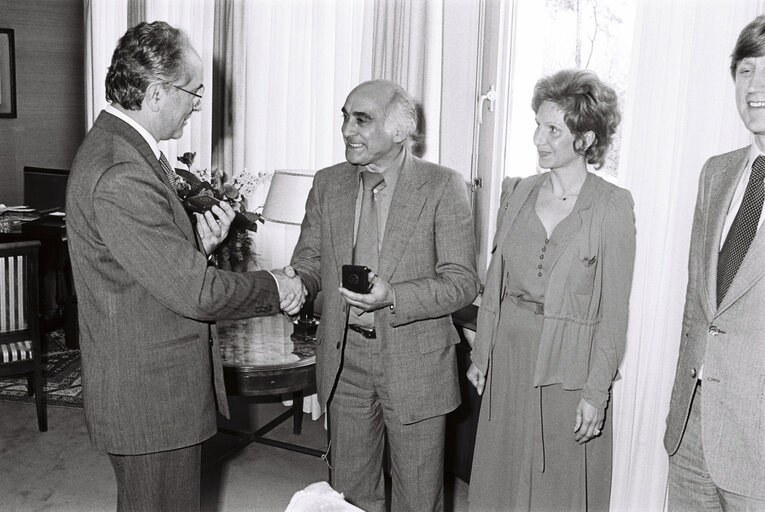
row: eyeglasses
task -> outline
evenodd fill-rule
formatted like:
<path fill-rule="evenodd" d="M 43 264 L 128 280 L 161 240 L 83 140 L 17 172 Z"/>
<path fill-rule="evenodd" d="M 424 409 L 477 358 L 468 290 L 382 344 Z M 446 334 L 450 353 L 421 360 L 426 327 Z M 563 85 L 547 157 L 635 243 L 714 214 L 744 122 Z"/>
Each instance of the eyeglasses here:
<path fill-rule="evenodd" d="M 196 93 L 170 83 L 166 84 L 169 85 L 177 89 L 195 97 L 192 103 L 192 107 L 195 111 L 200 107 L 204 92 L 204 87 L 201 87 L 197 90 L 202 93 Z"/>

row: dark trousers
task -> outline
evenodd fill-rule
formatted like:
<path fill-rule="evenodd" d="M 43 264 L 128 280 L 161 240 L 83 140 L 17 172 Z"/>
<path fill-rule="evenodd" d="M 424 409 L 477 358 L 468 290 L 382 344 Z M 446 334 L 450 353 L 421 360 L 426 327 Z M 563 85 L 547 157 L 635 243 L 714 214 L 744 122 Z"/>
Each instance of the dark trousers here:
<path fill-rule="evenodd" d="M 201 460 L 201 444 L 188 447 L 161 452 L 137 455 L 119 455 L 109 454 L 110 461 L 114 469 L 118 491 L 117 512 L 194 512 L 200 510 Z"/>

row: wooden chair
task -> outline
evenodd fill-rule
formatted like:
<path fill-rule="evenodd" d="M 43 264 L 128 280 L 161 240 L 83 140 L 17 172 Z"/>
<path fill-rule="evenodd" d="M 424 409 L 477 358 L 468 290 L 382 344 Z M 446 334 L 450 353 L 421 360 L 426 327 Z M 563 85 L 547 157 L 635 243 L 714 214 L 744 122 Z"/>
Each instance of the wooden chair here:
<path fill-rule="evenodd" d="M 43 432 L 47 431 L 47 413 L 43 385 L 39 320 L 38 258 L 40 241 L 23 241 L 25 242 L 0 243 L 0 376 L 26 374 L 28 393 L 35 396 L 39 430 Z"/>

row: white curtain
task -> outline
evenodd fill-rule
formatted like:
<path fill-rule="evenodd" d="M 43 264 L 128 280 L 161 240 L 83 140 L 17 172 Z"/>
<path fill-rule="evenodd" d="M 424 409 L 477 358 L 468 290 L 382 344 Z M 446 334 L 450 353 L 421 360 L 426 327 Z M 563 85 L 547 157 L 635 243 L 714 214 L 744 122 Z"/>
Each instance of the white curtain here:
<path fill-rule="evenodd" d="M 376 0 L 374 8 L 374 31 L 372 71 L 372 77 L 394 81 L 407 90 L 421 105 L 424 116 L 424 150 L 423 157 L 435 162 L 439 161 L 441 94 L 441 63 L 443 19 L 443 0 Z"/>
<path fill-rule="evenodd" d="M 99 113 L 107 104 L 105 96 L 105 79 L 111 60 L 112 54 L 120 37 L 126 32 L 127 24 L 128 0 L 85 0 L 84 6 L 85 16 L 85 60 L 86 114 L 87 130 L 91 127 Z"/>
<path fill-rule="evenodd" d="M 699 173 L 706 158 L 750 143 L 735 107 L 733 83 L 729 71 L 730 57 L 738 32 L 762 10 L 763 1 L 684 0 L 680 1 L 640 0 L 637 5 L 632 63 L 624 115 L 624 143 L 621 154 L 620 183 L 633 193 L 637 226 L 637 253 L 631 303 L 627 350 L 621 370 L 622 379 L 614 386 L 614 455 L 611 511 L 658 511 L 664 509 L 668 461 L 662 442 L 679 345 L 687 272 L 688 247 Z"/>
<path fill-rule="evenodd" d="M 195 165 L 201 169 L 210 168 L 212 149 L 212 89 L 208 84 L 212 84 L 213 68 L 213 41 L 215 0 L 145 0 L 146 22 L 164 21 L 175 27 L 182 29 L 188 36 L 193 47 L 199 54 L 203 62 L 205 91 L 200 112 L 196 112 L 189 120 L 180 139 L 161 142 L 160 147 L 174 167 L 184 167 L 177 160 L 177 156 L 188 151 L 196 152 Z"/>
<path fill-rule="evenodd" d="M 348 93 L 358 83 L 370 78 L 372 9 L 369 1 L 337 0 L 251 1 L 231 0 L 224 15 L 228 30 L 223 39 L 225 60 L 220 63 L 225 101 L 220 140 L 215 141 L 217 162 L 228 172 L 246 168 L 252 172 L 272 172 L 276 169 L 302 169 L 315 170 L 344 160 L 344 147 L 340 131 L 342 106 Z M 299 233 L 299 227 L 268 223 L 255 235 L 258 267 L 270 268 L 288 263 Z M 247 200 L 250 209 L 263 205 L 268 189 L 264 185 Z"/>

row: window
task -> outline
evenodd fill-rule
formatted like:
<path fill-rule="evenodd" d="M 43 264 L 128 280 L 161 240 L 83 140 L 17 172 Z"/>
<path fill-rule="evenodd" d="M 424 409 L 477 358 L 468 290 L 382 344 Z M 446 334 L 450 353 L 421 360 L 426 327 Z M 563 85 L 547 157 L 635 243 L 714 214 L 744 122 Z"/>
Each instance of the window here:
<path fill-rule="evenodd" d="M 517 106 L 509 120 L 510 126 L 507 132 L 507 162 L 523 162 L 522 169 L 506 166 L 505 175 L 511 176 L 526 175 L 536 172 L 536 154 L 532 139 L 535 124 L 530 106 L 534 85 L 539 78 L 565 68 L 589 69 L 597 73 L 600 79 L 615 89 L 619 97 L 622 113 L 624 108 L 625 87 L 630 57 L 634 0 L 546 0 L 542 2 L 519 1 L 517 15 L 514 48 L 511 58 L 515 63 L 512 68 L 512 104 Z M 621 126 L 601 172 L 617 176 L 621 138 Z"/>
<path fill-rule="evenodd" d="M 586 68 L 594 71 L 618 93 L 623 113 L 626 82 L 631 53 L 632 29 L 636 0 L 486 0 L 482 5 L 482 42 L 479 60 L 480 78 L 475 97 L 485 95 L 492 87 L 496 92 L 495 102 L 479 104 L 481 123 L 472 148 L 477 157 L 471 177 L 482 185 L 474 194 L 479 273 L 485 272 L 493 239 L 502 178 L 508 176 L 528 176 L 538 172 L 536 150 L 532 141 L 535 124 L 531 103 L 534 85 L 539 78 L 565 68 Z M 599 174 L 608 179 L 614 179 L 618 172 L 621 133 L 617 132 L 606 163 Z"/>

